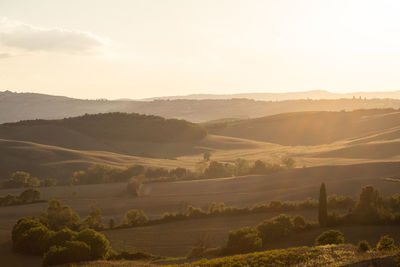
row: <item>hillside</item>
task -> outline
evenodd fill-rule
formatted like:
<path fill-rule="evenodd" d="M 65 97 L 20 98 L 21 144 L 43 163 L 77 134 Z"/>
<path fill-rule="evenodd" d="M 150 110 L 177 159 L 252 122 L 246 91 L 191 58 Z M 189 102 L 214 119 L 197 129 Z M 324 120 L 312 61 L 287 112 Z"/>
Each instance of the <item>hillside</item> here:
<path fill-rule="evenodd" d="M 185 99 L 144 101 L 118 100 L 87 100 L 30 93 L 15 93 L 6 91 L 0 93 L 0 123 L 9 122 L 16 122 L 21 120 L 44 119 L 59 119 L 89 114 L 116 112 L 134 112 L 144 114 L 161 116 L 167 118 L 175 118 L 188 120 L 194 122 L 201 122 L 225 118 L 252 118 L 288 112 L 307 111 L 334 111 L 379 108 L 400 108 L 400 99 L 395 99 L 397 95 L 387 95 L 394 99 L 375 98 L 368 99 L 350 98 L 313 100 L 305 95 L 301 99 L 276 101 L 276 97 L 271 101 L 258 101 L 251 99 L 245 99 L 250 96 L 233 95 L 224 99 Z"/>
<path fill-rule="evenodd" d="M 369 136 L 370 138 L 364 138 L 364 142 L 375 140 L 390 140 L 400 138 L 399 130 L 395 131 L 392 129 L 400 125 L 400 112 L 392 109 L 375 109 L 373 110 L 359 110 L 348 112 L 326 112 L 322 111 L 314 112 L 302 112 L 281 114 L 259 118 L 235 121 L 228 121 L 205 124 L 209 133 L 218 135 L 234 137 L 274 143 L 284 145 L 317 145 L 326 144 L 351 139 L 356 139 Z"/>
<path fill-rule="evenodd" d="M 87 115 L 59 120 L 45 120 L 23 121 L 16 123 L 9 123 L 0 125 L 0 138 L 5 139 L 29 141 L 39 143 L 59 146 L 67 148 L 85 150 L 102 150 L 127 153 L 125 154 L 132 154 L 147 153 L 147 151 L 140 151 L 130 150 L 129 144 L 136 143 L 157 143 L 161 144 L 172 143 L 188 143 L 197 141 L 203 139 L 207 134 L 204 128 L 195 124 L 181 120 L 173 119 L 166 119 L 156 116 L 120 113 L 108 113 L 106 114 Z"/>

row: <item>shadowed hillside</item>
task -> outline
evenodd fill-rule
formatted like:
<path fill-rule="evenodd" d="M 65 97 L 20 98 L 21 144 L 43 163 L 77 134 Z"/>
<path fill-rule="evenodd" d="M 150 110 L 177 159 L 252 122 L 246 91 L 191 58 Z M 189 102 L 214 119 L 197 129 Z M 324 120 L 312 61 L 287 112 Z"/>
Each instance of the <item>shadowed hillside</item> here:
<path fill-rule="evenodd" d="M 209 133 L 219 135 L 243 138 L 286 145 L 314 145 L 327 144 L 348 139 L 354 139 L 369 136 L 366 140 L 376 139 L 383 140 L 399 138 L 398 131 L 394 132 L 390 135 L 387 132 L 400 124 L 400 112 L 392 109 L 376 109 L 372 110 L 360 110 L 349 112 L 308 112 L 288 113 L 253 119 L 235 121 L 219 122 L 212 124 L 206 124 Z"/>
<path fill-rule="evenodd" d="M 173 119 L 165 119 L 161 117 L 135 114 L 113 113 L 107 114 L 87 115 L 59 120 L 45 120 L 23 121 L 16 123 L 9 123 L 0 125 L 0 138 L 11 140 L 31 141 L 32 142 L 74 149 L 85 150 L 97 150 L 110 151 L 132 155 L 159 156 L 160 154 L 150 148 L 167 144 L 174 143 L 178 146 L 195 142 L 204 138 L 207 134 L 206 130 L 199 125 L 181 120 Z M 157 152 L 162 152 L 159 148 Z M 171 155 L 171 153 L 166 153 L 166 155 Z"/>

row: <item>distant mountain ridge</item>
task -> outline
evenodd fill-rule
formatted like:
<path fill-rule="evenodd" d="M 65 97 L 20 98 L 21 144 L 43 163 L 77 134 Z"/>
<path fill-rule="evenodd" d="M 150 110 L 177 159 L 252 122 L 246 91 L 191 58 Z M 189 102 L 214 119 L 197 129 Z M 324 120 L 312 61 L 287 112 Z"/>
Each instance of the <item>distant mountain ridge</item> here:
<path fill-rule="evenodd" d="M 142 99 L 146 101 L 157 100 L 166 100 L 189 99 L 194 100 L 217 99 L 226 99 L 243 98 L 264 101 L 282 101 L 289 100 L 312 99 L 314 100 L 325 99 L 358 98 L 377 99 L 383 99 L 387 98 L 396 99 L 400 99 L 400 91 L 371 92 L 364 92 L 338 93 L 334 93 L 324 90 L 312 90 L 308 91 L 294 92 L 272 93 L 265 92 L 253 93 L 222 94 L 194 94 L 178 96 L 173 96 L 157 97 Z"/>
<path fill-rule="evenodd" d="M 165 118 L 174 118 L 187 120 L 193 122 L 202 122 L 226 118 L 253 118 L 289 112 L 306 111 L 332 111 L 379 108 L 400 108 L 400 99 L 370 99 L 358 98 L 324 99 L 320 100 L 306 99 L 275 101 L 263 101 L 243 98 L 223 99 L 207 99 L 199 100 L 187 99 L 142 101 L 134 100 L 87 100 L 33 93 L 17 93 L 6 91 L 0 93 L 0 123 L 15 122 L 22 120 L 45 119 L 59 119 L 90 114 L 118 112 L 136 113 L 161 116 Z M 371 97 L 374 93 L 369 93 Z"/>

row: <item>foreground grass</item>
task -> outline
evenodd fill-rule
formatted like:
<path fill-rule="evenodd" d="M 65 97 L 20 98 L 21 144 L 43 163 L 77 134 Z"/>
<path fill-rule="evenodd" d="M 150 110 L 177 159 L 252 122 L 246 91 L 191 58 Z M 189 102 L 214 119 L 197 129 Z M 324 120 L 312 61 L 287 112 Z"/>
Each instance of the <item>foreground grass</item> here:
<path fill-rule="evenodd" d="M 256 266 L 342 266 L 355 263 L 373 261 L 375 263 L 381 259 L 396 255 L 398 251 L 382 252 L 373 251 L 365 252 L 360 252 L 356 246 L 349 244 L 343 244 L 339 245 L 330 245 L 314 247 L 301 247 L 278 250 L 271 250 L 246 254 L 236 255 L 212 259 L 203 259 L 199 261 L 191 262 L 181 262 L 165 265 L 166 262 L 121 261 L 100 261 L 73 265 L 77 267 L 99 267 L 118 266 L 116 267 L 141 266 L 145 267 L 154 266 L 179 267 L 201 267 Z M 390 258 L 391 263 L 395 263 Z M 386 266 L 377 264 L 376 266 Z"/>

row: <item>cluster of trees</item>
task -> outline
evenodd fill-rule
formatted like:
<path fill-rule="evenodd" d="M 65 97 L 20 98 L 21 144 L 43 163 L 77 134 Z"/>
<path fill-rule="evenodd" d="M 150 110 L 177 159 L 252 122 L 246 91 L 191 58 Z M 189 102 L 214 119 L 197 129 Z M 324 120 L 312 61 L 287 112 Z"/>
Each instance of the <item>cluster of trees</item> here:
<path fill-rule="evenodd" d="M 294 159 L 290 157 L 284 157 L 281 162 L 283 164 L 271 163 L 267 163 L 263 161 L 258 160 L 253 163 L 245 159 L 240 158 L 236 159 L 233 164 L 227 163 L 221 163 L 216 161 L 212 161 L 204 168 L 203 177 L 208 178 L 216 178 L 256 174 L 260 175 L 265 174 L 269 174 L 275 172 L 281 171 L 287 169 L 294 168 L 296 164 Z"/>
<path fill-rule="evenodd" d="M 222 254 L 233 254 L 250 252 L 259 250 L 271 242 L 275 241 L 292 233 L 306 230 L 316 226 L 315 224 L 308 222 L 301 216 L 290 217 L 286 215 L 282 214 L 278 216 L 264 221 L 254 228 L 247 227 L 232 231 L 229 233 L 226 247 L 222 249 Z"/>
<path fill-rule="evenodd" d="M 321 184 L 319 202 L 319 209 L 318 218 L 320 226 L 333 226 L 343 224 L 400 224 L 400 194 L 387 197 L 382 196 L 380 192 L 377 189 L 370 185 L 363 187 L 357 201 L 349 210 L 346 214 L 342 215 L 337 214 L 336 212 L 328 213 L 328 208 L 325 184 Z"/>
<path fill-rule="evenodd" d="M 0 206 L 7 206 L 24 204 L 40 202 L 44 201 L 41 196 L 41 192 L 36 189 L 30 188 L 26 190 L 25 190 L 18 195 L 7 194 L 6 196 L 0 196 Z"/>
<path fill-rule="evenodd" d="M 18 252 L 26 254 L 43 256 L 43 266 L 55 265 L 88 260 L 106 259 L 110 252 L 110 247 L 109 242 L 104 235 L 92 229 L 83 227 L 84 224 L 81 224 L 79 216 L 69 207 L 56 200 L 51 200 L 47 211 L 40 217 L 25 217 L 20 219 L 13 227 L 12 234 L 13 249 Z"/>
<path fill-rule="evenodd" d="M 56 185 L 56 179 L 51 178 L 47 178 L 40 180 L 36 177 L 31 176 L 31 174 L 27 172 L 23 171 L 15 171 L 10 177 L 10 178 L 3 182 L 2 185 L 3 188 L 22 188 L 33 187 L 46 186 L 44 187 L 52 186 Z"/>
<path fill-rule="evenodd" d="M 133 165 L 123 169 L 114 168 L 109 166 L 101 165 L 93 165 L 86 170 L 76 171 L 69 180 L 69 184 L 94 184 L 120 182 L 127 182 L 133 178 L 137 179 L 143 182 L 166 181 L 185 180 L 189 180 L 207 178 L 216 178 L 238 176 L 254 174 L 267 174 L 295 167 L 295 159 L 288 157 L 282 159 L 282 164 L 276 164 L 268 163 L 258 160 L 253 163 L 244 159 L 239 158 L 233 163 L 223 163 L 216 161 L 210 161 L 210 155 L 206 152 L 204 156 L 204 161 L 199 162 L 196 172 L 186 168 L 178 167 L 174 169 L 169 169 L 161 167 L 145 167 L 141 165 Z"/>

